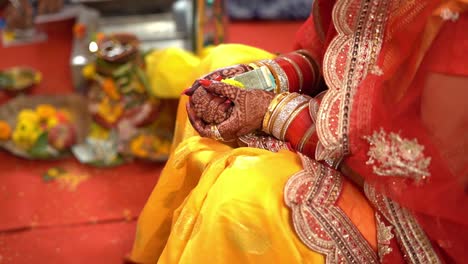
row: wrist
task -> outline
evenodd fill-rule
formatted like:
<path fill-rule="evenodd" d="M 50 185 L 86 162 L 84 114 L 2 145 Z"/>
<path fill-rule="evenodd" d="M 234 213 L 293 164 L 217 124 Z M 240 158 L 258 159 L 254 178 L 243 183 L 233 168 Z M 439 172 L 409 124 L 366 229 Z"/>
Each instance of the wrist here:
<path fill-rule="evenodd" d="M 271 60 L 261 60 L 248 65 L 255 69 L 262 66 L 266 66 L 274 77 L 277 89 L 275 91 L 276 93 L 287 92 L 295 92 L 305 94 L 318 94 L 320 87 L 320 83 L 321 77 L 319 64 L 307 50 L 297 50 L 297 51 L 281 55 Z"/>
<path fill-rule="evenodd" d="M 301 95 L 297 93 L 283 93 L 276 96 L 272 101 L 269 106 L 266 114 L 263 121 L 262 126 L 262 130 L 267 133 L 281 140 L 285 140 L 286 133 L 293 120 L 305 109 L 306 109 L 311 98 L 307 96 Z"/>

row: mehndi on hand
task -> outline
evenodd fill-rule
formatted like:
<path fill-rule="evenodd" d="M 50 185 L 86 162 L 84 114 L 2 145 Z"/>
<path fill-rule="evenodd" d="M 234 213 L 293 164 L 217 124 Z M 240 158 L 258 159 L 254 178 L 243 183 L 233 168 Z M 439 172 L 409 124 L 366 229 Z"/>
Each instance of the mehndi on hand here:
<path fill-rule="evenodd" d="M 189 119 L 193 127 L 199 132 L 201 136 L 214 138 L 226 141 L 235 140 L 240 136 L 248 134 L 256 130 L 261 129 L 263 118 L 271 101 L 274 97 L 274 93 L 256 89 L 246 90 L 221 82 L 213 81 L 202 81 L 203 88 L 211 97 L 205 95 L 203 100 L 197 101 L 197 104 L 187 103 L 187 110 Z M 220 113 L 218 109 L 223 109 L 230 113 L 226 120 L 219 123 L 206 122 L 209 121 L 218 121 Z M 207 111 L 208 107 L 217 105 L 218 111 Z M 230 107 L 227 102 L 232 105 Z"/>
<path fill-rule="evenodd" d="M 229 117 L 231 113 L 233 108 L 233 104 L 230 100 L 210 93 L 204 88 L 201 88 L 196 90 L 189 100 L 189 102 L 195 112 L 196 116 L 208 124 L 218 124 L 224 121 Z M 202 80 L 202 83 L 210 81 Z"/>

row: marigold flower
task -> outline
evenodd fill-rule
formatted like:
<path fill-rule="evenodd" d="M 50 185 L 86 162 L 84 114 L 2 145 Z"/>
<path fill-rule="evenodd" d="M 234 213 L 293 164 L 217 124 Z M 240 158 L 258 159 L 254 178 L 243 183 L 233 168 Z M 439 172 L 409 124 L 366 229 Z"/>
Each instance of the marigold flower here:
<path fill-rule="evenodd" d="M 43 120 L 48 119 L 52 117 L 56 114 L 56 110 L 55 107 L 49 104 L 41 104 L 36 107 L 36 112 L 40 119 Z"/>
<path fill-rule="evenodd" d="M 59 170 L 56 168 L 51 168 L 47 171 L 47 175 L 50 177 L 54 178 L 58 176 L 59 176 Z"/>
<path fill-rule="evenodd" d="M 12 135 L 13 140 L 16 145 L 24 149 L 30 149 L 35 143 L 41 134 L 42 132 L 39 126 L 39 122 L 34 122 L 29 119 L 22 119 L 17 121 L 18 122 Z"/>
<path fill-rule="evenodd" d="M 99 115 L 103 118 L 110 123 L 113 123 L 119 119 L 123 113 L 124 109 L 123 105 L 120 103 L 114 104 L 114 105 L 110 102 L 109 98 L 105 97 L 99 105 L 98 110 Z"/>
<path fill-rule="evenodd" d="M 112 99 L 115 100 L 119 100 L 120 98 L 120 94 L 115 84 L 114 80 L 110 79 L 111 78 L 107 78 L 102 81 L 102 88 L 107 95 Z"/>
<path fill-rule="evenodd" d="M 96 68 L 94 64 L 87 64 L 87 65 L 83 67 L 82 71 L 82 75 L 87 79 L 93 79 L 96 74 Z"/>
<path fill-rule="evenodd" d="M 130 146 L 131 153 L 138 157 L 144 158 L 148 157 L 149 153 L 148 152 L 145 148 L 146 139 L 144 135 L 139 135 L 131 141 Z"/>
<path fill-rule="evenodd" d="M 11 134 L 11 128 L 9 124 L 6 121 L 0 120 L 0 140 L 8 140 L 10 138 Z"/>
<path fill-rule="evenodd" d="M 48 119 L 47 120 L 47 128 L 49 129 L 55 127 L 58 123 L 59 125 L 59 121 L 57 117 L 54 116 Z"/>
<path fill-rule="evenodd" d="M 80 39 L 84 37 L 86 33 L 87 29 L 85 24 L 80 23 L 76 23 L 73 27 L 73 31 L 74 35 L 77 39 Z"/>
<path fill-rule="evenodd" d="M 38 123 L 40 119 L 37 113 L 34 111 L 30 109 L 22 109 L 18 115 L 18 120 L 27 120 L 34 123 Z"/>

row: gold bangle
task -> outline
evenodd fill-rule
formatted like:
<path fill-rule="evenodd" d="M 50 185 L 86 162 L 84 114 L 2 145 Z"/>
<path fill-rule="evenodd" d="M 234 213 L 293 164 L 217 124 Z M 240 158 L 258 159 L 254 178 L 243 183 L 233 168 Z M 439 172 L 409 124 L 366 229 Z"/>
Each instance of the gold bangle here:
<path fill-rule="evenodd" d="M 305 103 L 311 99 L 296 93 L 294 93 L 295 96 L 290 96 L 290 100 L 285 99 L 286 102 L 280 106 L 277 107 L 270 123 L 271 124 L 270 129 L 272 135 L 281 140 L 281 133 L 287 121 L 290 116 L 294 111 L 296 109 L 301 105 Z"/>
<path fill-rule="evenodd" d="M 308 106 L 308 102 L 306 101 L 299 105 L 291 114 L 286 122 L 283 126 L 281 130 L 280 136 L 279 140 L 280 139 L 284 141 L 286 132 L 294 119 Z"/>
<path fill-rule="evenodd" d="M 264 117 L 262 125 L 262 130 L 267 133 L 269 133 L 269 131 L 267 131 L 268 127 L 269 121 L 274 110 L 280 101 L 284 99 L 288 94 L 289 93 L 280 93 L 273 98 L 268 107 L 268 109 Z"/>
<path fill-rule="evenodd" d="M 275 80 L 275 93 L 277 94 L 281 93 L 281 90 L 279 77 L 277 73 L 269 64 L 264 61 L 259 61 L 258 64 L 259 62 L 262 66 L 266 66 L 269 70 L 270 72 L 273 76 Z"/>
<path fill-rule="evenodd" d="M 289 102 L 293 100 L 299 96 L 299 94 L 295 93 L 291 93 L 282 100 L 278 104 L 275 108 L 272 114 L 268 124 L 268 128 L 269 134 L 274 135 L 273 132 L 274 126 L 277 122 L 277 117 L 282 114 L 283 109 Z"/>
<path fill-rule="evenodd" d="M 249 63 L 248 66 L 253 67 L 251 68 L 256 69 L 260 67 L 254 62 L 251 63 Z"/>

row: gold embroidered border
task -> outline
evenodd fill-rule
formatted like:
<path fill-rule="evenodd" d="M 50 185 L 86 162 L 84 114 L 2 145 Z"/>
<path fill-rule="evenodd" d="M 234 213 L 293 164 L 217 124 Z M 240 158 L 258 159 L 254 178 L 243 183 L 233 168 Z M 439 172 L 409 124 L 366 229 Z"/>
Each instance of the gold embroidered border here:
<path fill-rule="evenodd" d="M 432 264 L 442 263 L 434 250 L 430 241 L 423 230 L 417 222 L 413 215 L 406 209 L 400 206 L 387 197 L 376 192 L 374 188 L 367 184 L 365 184 L 364 189 L 366 195 L 383 216 L 393 225 L 397 239 L 405 254 L 404 255 L 409 263 L 434 263 Z"/>
<path fill-rule="evenodd" d="M 386 23 L 388 12 L 387 6 L 393 1 L 379 0 L 343 0 L 336 3 L 333 10 L 332 19 L 338 34 L 332 41 L 325 54 L 323 63 L 324 69 L 324 77 L 329 89 L 322 102 L 319 110 L 317 122 L 317 132 L 319 139 L 319 147 L 315 157 L 319 160 L 339 160 L 345 155 L 349 154 L 349 119 L 354 96 L 360 83 L 366 76 L 369 70 L 373 67 L 380 52 L 383 40 L 383 33 Z"/>
<path fill-rule="evenodd" d="M 304 169 L 289 179 L 285 187 L 285 201 L 287 205 L 292 211 L 293 224 L 298 235 L 302 242 L 310 248 L 325 255 L 326 257 L 326 263 L 340 263 L 344 262 L 353 263 L 379 263 L 377 256 L 369 244 L 342 210 L 335 204 L 342 190 L 342 177 L 338 172 L 310 159 L 303 155 L 299 154 L 302 160 Z"/>

